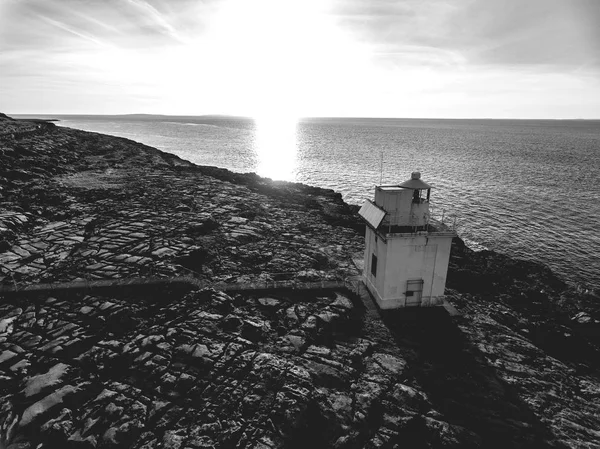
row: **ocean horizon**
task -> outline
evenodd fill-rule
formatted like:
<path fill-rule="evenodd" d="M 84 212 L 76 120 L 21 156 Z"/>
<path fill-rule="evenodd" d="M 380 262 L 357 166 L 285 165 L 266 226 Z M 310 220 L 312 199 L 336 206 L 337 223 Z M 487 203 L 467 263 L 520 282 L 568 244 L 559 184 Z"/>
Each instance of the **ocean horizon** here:
<path fill-rule="evenodd" d="M 433 214 L 455 224 L 459 235 L 474 249 L 491 249 L 510 256 L 544 263 L 567 282 L 589 288 L 600 289 L 600 236 L 600 183 L 598 175 L 600 139 L 600 120 L 464 119 L 324 118 L 303 118 L 294 123 L 279 121 L 260 123 L 246 117 L 217 116 L 113 115 L 15 115 L 13 116 L 58 119 L 58 125 L 132 139 L 171 153 L 197 164 L 217 166 L 237 172 L 255 172 L 262 176 L 330 188 L 340 192 L 348 203 L 359 204 L 372 196 L 375 185 L 399 183 L 409 178 L 412 171 L 420 171 L 424 180 L 434 186 L 432 193 Z"/>

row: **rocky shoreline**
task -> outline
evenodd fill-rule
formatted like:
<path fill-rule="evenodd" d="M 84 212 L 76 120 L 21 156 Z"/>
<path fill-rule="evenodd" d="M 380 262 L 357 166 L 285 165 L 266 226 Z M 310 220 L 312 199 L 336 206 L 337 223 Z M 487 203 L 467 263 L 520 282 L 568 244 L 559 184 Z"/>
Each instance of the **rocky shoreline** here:
<path fill-rule="evenodd" d="M 358 273 L 353 259 L 362 258 L 363 230 L 354 207 L 345 204 L 339 194 L 329 190 L 194 165 L 175 156 L 126 139 L 57 127 L 51 123 L 19 121 L 0 115 L 0 349 L 0 447 L 262 447 L 512 447 L 600 447 L 600 303 L 596 294 L 569 287 L 543 265 L 516 260 L 491 251 L 473 252 L 458 238 L 453 244 L 448 280 L 448 299 L 462 314 L 453 318 L 436 312 L 382 313 L 369 307 L 351 287 Z M 326 281 L 338 282 L 339 289 L 282 289 L 275 294 L 241 289 L 227 293 L 196 286 L 251 285 L 279 282 L 297 286 Z M 75 285 L 84 282 L 116 286 L 110 290 L 78 289 L 20 294 L 27 286 L 41 283 Z M 146 279 L 156 283 L 116 287 L 125 279 Z M 192 278 L 191 283 L 168 284 L 165 279 Z"/>

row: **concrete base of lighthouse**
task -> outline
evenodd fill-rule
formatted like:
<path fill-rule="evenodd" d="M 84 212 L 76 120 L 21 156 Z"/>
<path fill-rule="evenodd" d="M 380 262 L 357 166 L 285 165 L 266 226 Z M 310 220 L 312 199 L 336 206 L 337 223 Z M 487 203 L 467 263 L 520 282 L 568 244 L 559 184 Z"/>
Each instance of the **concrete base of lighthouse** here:
<path fill-rule="evenodd" d="M 444 301 L 444 291 L 452 238 L 455 234 L 451 232 L 431 232 L 400 234 L 384 234 L 367 226 L 366 231 L 363 276 L 363 282 L 381 309 L 389 309 L 409 307 L 429 307 L 442 305 Z"/>
<path fill-rule="evenodd" d="M 370 281 L 367 276 L 362 275 L 363 282 L 374 299 L 379 308 L 383 310 L 410 307 L 426 307 L 443 306 L 446 300 L 444 295 L 434 296 L 422 296 L 419 302 L 409 302 L 405 296 L 401 297 L 383 299 L 376 288 Z"/>

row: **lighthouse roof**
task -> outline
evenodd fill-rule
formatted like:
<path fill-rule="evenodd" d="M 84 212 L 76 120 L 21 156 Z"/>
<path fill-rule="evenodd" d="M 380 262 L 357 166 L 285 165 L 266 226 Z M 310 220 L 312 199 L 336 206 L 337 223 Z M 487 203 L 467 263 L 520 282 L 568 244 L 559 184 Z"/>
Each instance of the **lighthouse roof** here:
<path fill-rule="evenodd" d="M 399 187 L 411 189 L 416 190 L 429 189 L 433 187 L 431 186 L 420 179 L 421 175 L 420 172 L 413 172 L 410 179 L 400 184 L 399 183 Z"/>

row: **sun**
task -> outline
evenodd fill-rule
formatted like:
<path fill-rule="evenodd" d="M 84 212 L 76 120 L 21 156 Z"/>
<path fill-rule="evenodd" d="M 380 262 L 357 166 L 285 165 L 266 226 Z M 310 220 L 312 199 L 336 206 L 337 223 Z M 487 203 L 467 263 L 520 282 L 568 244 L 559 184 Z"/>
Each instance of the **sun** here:
<path fill-rule="evenodd" d="M 214 22 L 215 26 L 210 46 L 220 59 L 223 73 L 236 73 L 236 82 L 232 89 L 232 93 L 246 114 L 255 120 L 255 149 L 257 160 L 256 171 L 260 175 L 280 180 L 294 180 L 297 150 L 296 145 L 296 131 L 302 100 L 311 78 L 307 73 L 308 67 L 314 64 L 309 60 L 318 54 L 317 48 L 307 32 L 307 23 L 318 21 L 319 14 L 311 0 L 304 2 L 265 0 L 249 2 L 245 0 L 230 0 L 223 4 Z"/>
<path fill-rule="evenodd" d="M 308 115 L 322 102 L 347 102 L 349 94 L 353 89 L 349 79 L 361 73 L 360 64 L 354 64 L 358 52 L 356 46 L 348 41 L 328 12 L 332 2 L 325 0 L 222 0 L 198 50 L 202 57 L 195 60 L 197 64 L 205 64 L 208 72 L 219 73 L 219 78 L 210 80 L 216 92 L 221 92 L 220 103 L 242 115 L 251 116 L 256 122 L 255 148 L 258 174 L 276 179 L 293 180 L 297 152 L 296 137 L 299 117 Z"/>
<path fill-rule="evenodd" d="M 196 63 L 200 78 L 214 86 L 213 90 L 221 94 L 221 101 L 243 114 L 255 117 L 278 116 L 295 117 L 313 115 L 325 104 L 347 101 L 357 84 L 367 79 L 369 63 L 367 47 L 354 39 L 349 31 L 341 26 L 333 13 L 335 2 L 331 0 L 221 0 L 212 17 L 208 27 L 193 53 L 199 57 L 189 54 L 187 59 Z M 213 79 L 211 74 L 215 73 L 219 76 Z"/>

